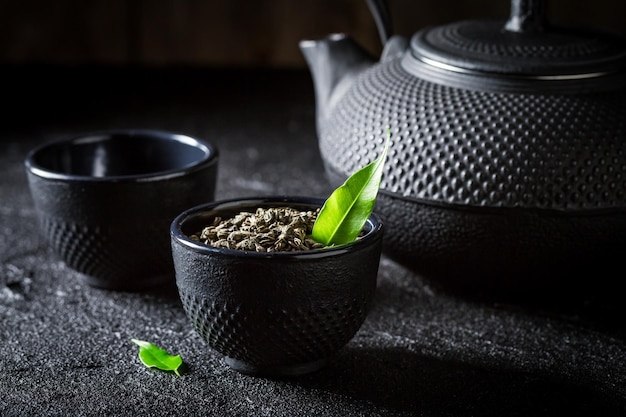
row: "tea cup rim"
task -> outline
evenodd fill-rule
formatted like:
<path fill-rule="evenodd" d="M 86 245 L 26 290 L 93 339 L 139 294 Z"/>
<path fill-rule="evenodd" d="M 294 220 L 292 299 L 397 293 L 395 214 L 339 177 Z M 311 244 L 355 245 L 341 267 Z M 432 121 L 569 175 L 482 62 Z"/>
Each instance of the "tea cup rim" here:
<path fill-rule="evenodd" d="M 141 182 L 165 180 L 185 175 L 212 164 L 216 163 L 219 153 L 217 148 L 208 141 L 186 134 L 163 130 L 151 129 L 105 129 L 76 134 L 65 138 L 48 141 L 35 147 L 29 151 L 24 161 L 27 171 L 36 176 L 47 179 L 66 181 L 101 182 Z M 37 158 L 43 153 L 55 147 L 79 144 L 102 142 L 115 140 L 120 137 L 140 137 L 179 143 L 193 147 L 202 151 L 202 156 L 192 162 L 175 168 L 137 174 L 111 175 L 99 176 L 63 173 L 46 167 L 37 162 Z"/>
<path fill-rule="evenodd" d="M 269 207 L 273 204 L 287 207 L 291 203 L 295 205 L 303 206 L 322 207 L 325 200 L 317 197 L 294 195 L 274 195 L 258 197 L 252 196 L 224 199 L 201 204 L 190 208 L 179 214 L 171 223 L 170 232 L 171 239 L 181 245 L 197 253 L 227 256 L 234 258 L 269 259 L 312 259 L 337 255 L 358 250 L 374 243 L 377 239 L 382 237 L 384 226 L 380 217 L 373 211 L 365 223 L 366 234 L 349 243 L 308 250 L 265 252 L 260 252 L 216 247 L 194 240 L 182 230 L 182 225 L 186 222 L 202 213 L 211 212 L 227 209 L 234 212 L 239 205 L 243 205 L 242 209 L 262 206 Z"/>

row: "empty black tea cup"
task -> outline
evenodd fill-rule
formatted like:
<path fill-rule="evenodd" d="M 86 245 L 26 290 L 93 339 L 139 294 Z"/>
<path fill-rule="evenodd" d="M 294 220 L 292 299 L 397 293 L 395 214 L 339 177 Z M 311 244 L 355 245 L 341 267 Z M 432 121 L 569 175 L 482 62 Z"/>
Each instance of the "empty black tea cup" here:
<path fill-rule="evenodd" d="M 163 284 L 168 280 L 175 281 L 168 229 L 173 218 L 186 208 L 214 198 L 217 174 L 218 153 L 216 148 L 203 140 L 176 133 L 150 130 L 117 130 L 88 133 L 45 144 L 31 151 L 24 160 L 31 193 L 43 233 L 53 251 L 71 268 L 79 272 L 88 285 L 119 290 L 139 290 Z"/>
<path fill-rule="evenodd" d="M 220 248 L 202 243 L 190 237 L 217 218 L 227 219 L 241 212 L 255 212 L 257 208 L 291 207 L 303 211 L 312 211 L 322 206 L 324 200 L 305 197 L 265 197 L 227 200 L 201 205 L 183 212 L 173 222 L 171 228 L 172 250 L 179 294 L 185 311 L 195 329 L 211 348 L 224 355 L 226 363 L 232 368 L 244 374 L 269 377 L 295 376 L 311 372 L 323 367 L 328 359 L 351 340 L 364 322 L 375 293 L 382 244 L 383 228 L 381 220 L 373 213 L 365 224 L 361 237 L 349 244 L 310 250 L 262 252 Z"/>

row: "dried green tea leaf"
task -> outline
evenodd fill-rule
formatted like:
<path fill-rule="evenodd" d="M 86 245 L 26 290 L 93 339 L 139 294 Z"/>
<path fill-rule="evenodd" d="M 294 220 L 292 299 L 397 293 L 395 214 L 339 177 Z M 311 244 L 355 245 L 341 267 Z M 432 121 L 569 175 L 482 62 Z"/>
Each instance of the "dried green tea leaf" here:
<path fill-rule="evenodd" d="M 312 236 L 315 240 L 326 245 L 350 243 L 356 239 L 373 210 L 380 184 L 384 164 L 390 141 L 390 132 L 387 128 L 387 139 L 383 150 L 377 159 L 354 173 L 328 197 L 319 214 L 313 227 Z"/>
<path fill-rule="evenodd" d="M 139 351 L 138 356 L 143 364 L 148 367 L 155 367 L 162 370 L 175 372 L 179 376 L 181 375 L 179 370 L 183 362 L 180 355 L 171 355 L 163 349 L 149 342 L 136 339 L 131 339 L 132 342 L 139 346 Z"/>

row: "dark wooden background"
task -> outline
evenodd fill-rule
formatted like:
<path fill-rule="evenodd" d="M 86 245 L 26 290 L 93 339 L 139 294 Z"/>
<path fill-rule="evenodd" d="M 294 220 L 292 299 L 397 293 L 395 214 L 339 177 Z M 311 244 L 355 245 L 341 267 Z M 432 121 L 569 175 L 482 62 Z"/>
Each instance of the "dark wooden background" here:
<path fill-rule="evenodd" d="M 169 65 L 235 67 L 303 67 L 304 61 L 297 46 L 300 39 L 320 37 L 333 32 L 347 32 L 373 53 L 380 53 L 380 44 L 374 22 L 364 0 L 44 0 L 0 0 L 0 63 L 19 64 L 43 63 L 48 64 L 96 64 L 164 66 Z M 424 26 L 477 17 L 508 18 L 509 0 L 389 0 L 396 33 L 408 36 Z M 626 33 L 626 0 L 553 0 L 548 3 L 550 20 L 603 27 Z"/>

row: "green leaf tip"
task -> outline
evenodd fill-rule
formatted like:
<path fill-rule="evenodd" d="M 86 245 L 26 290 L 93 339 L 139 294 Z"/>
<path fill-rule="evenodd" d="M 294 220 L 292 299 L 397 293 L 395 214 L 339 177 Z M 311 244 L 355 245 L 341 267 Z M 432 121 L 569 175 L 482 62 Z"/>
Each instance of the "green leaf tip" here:
<path fill-rule="evenodd" d="M 354 241 L 358 236 L 367 220 L 372 213 L 380 185 L 384 165 L 390 143 L 391 133 L 389 128 L 386 128 L 387 136 L 384 147 L 380 155 L 375 160 L 355 172 L 327 198 L 315 222 L 312 233 L 313 239 L 325 245 L 342 244 Z"/>
<path fill-rule="evenodd" d="M 180 369 L 183 363 L 183 361 L 180 355 L 171 355 L 165 350 L 149 342 L 132 338 L 131 341 L 139 346 L 139 351 L 138 356 L 143 364 L 147 367 L 154 367 L 166 371 L 173 371 L 176 375 L 180 376 Z"/>

